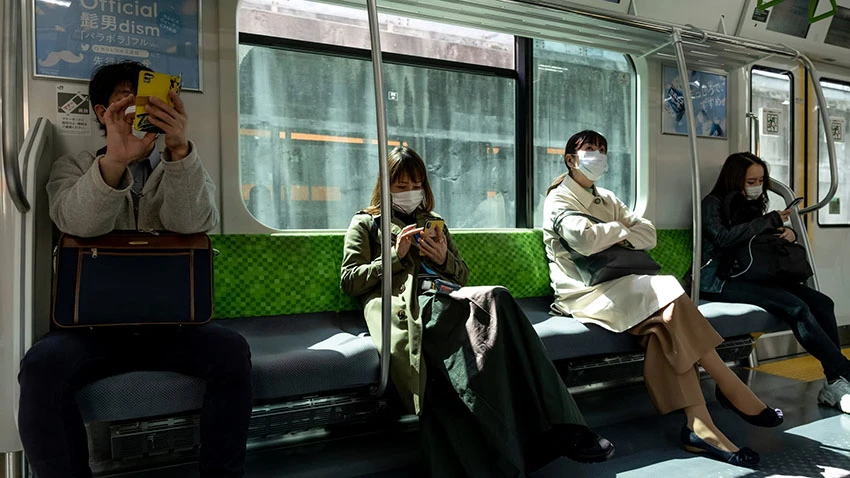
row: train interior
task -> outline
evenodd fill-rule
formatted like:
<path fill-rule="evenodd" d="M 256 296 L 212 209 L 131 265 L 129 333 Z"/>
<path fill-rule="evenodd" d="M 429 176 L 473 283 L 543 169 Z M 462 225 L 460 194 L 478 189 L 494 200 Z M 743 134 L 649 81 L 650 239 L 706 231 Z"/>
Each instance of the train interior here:
<path fill-rule="evenodd" d="M 845 149 L 850 102 L 850 0 L 686 0 L 134 0 L 13 0 L 1 5 L 0 152 L 0 444 L 3 478 L 31 477 L 17 429 L 19 363 L 26 352 L 50 327 L 54 250 L 59 234 L 49 217 L 46 188 L 52 162 L 64 154 L 103 147 L 104 138 L 88 100 L 89 69 L 127 57 L 156 61 L 160 54 L 187 59 L 182 97 L 189 115 L 189 135 L 214 183 L 221 222 L 210 234 L 215 249 L 215 321 L 244 335 L 252 349 L 254 405 L 249 433 L 246 477 L 403 477 L 423 474 L 418 418 L 403 412 L 388 379 L 388 360 L 380 356 L 364 322 L 360 302 L 339 290 L 343 237 L 352 215 L 366 205 L 387 148 L 408 144 L 425 158 L 440 211 L 471 271 L 470 285 L 503 285 L 517 298 L 592 428 L 616 444 L 615 458 L 593 466 L 559 458 L 529 476 L 799 476 L 850 477 L 850 416 L 816 403 L 824 377 L 818 362 L 802 349 L 785 323 L 757 306 L 709 302 L 699 298 L 700 209 L 728 154 L 750 150 L 768 162 L 772 183 L 770 209 L 783 209 L 797 197 L 804 198 L 790 219 L 815 273 L 807 284 L 833 298 L 842 344 L 850 345 L 849 255 L 843 245 L 850 240 L 850 153 Z M 731 438 L 762 453 L 759 468 L 742 468 L 684 451 L 679 442 L 682 414 L 657 415 L 642 380 L 643 354 L 638 339 L 549 313 L 552 295 L 541 230 L 545 189 L 562 172 L 565 139 L 581 129 L 599 130 L 608 138 L 609 172 L 600 183 L 657 226 L 658 246 L 649 253 L 669 273 L 688 284 L 700 310 L 725 340 L 717 352 L 766 404 L 784 410 L 785 423 L 776 429 L 752 428 L 716 401 L 714 382 L 705 374 L 700 382 L 714 420 Z M 96 477 L 196 477 L 204 381 L 172 372 L 138 371 L 98 380 L 81 388 L 76 398 L 87 426 L 90 464 Z"/>

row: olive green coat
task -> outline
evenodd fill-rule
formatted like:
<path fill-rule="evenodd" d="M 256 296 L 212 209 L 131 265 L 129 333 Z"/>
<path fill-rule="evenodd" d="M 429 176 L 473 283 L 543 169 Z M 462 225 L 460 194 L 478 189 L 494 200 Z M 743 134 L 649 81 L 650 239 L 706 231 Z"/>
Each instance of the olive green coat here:
<path fill-rule="evenodd" d="M 417 248 L 413 245 L 402 260 L 397 255 L 395 245 L 397 236 L 406 225 L 394 217 L 391 224 L 392 244 L 392 295 L 391 378 L 408 410 L 420 414 L 426 378 L 425 363 L 422 356 L 423 322 L 419 312 L 417 271 L 421 260 L 425 260 L 426 265 L 447 280 L 464 286 L 468 279 L 469 271 L 446 229 L 447 249 L 446 263 L 439 266 L 420 256 Z M 341 274 L 341 287 L 348 295 L 361 297 L 367 325 L 380 354 L 382 305 L 380 284 L 382 273 L 380 216 L 373 216 L 367 213 L 358 213 L 352 220 L 345 236 L 344 251 Z M 440 219 L 438 214 L 418 212 L 416 216 L 417 227 L 422 227 L 427 219 Z"/>

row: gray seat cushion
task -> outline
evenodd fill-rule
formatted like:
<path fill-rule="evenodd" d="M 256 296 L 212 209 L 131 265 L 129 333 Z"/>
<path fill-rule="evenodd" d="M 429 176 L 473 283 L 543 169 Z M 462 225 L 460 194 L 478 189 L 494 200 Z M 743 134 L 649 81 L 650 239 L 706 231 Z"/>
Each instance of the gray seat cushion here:
<path fill-rule="evenodd" d="M 368 334 L 360 311 L 340 314 L 332 313 L 321 313 L 287 316 L 250 318 L 216 321 L 221 325 L 237 331 L 245 337 L 251 348 L 254 399 L 260 402 L 361 387 L 377 383 L 379 372 L 379 360 L 376 348 Z M 106 378 L 88 385 L 78 393 L 77 399 L 86 422 L 122 420 L 179 413 L 199 409 L 203 401 L 204 381 L 172 372 L 137 371 Z"/>
<path fill-rule="evenodd" d="M 769 313 L 760 307 L 748 304 L 713 302 L 701 301 L 699 307 L 700 312 L 706 317 L 718 333 L 724 338 L 745 335 L 757 332 L 774 332 L 788 329 L 787 324 Z"/>
<path fill-rule="evenodd" d="M 553 316 L 549 314 L 552 297 L 539 297 L 535 298 L 517 299 L 520 306 L 526 314 L 546 347 L 550 359 L 558 360 L 597 355 L 607 355 L 630 352 L 641 352 L 642 348 L 637 338 L 628 334 L 616 334 L 594 324 L 585 324 L 571 317 Z"/>
<path fill-rule="evenodd" d="M 584 324 L 572 317 L 554 316 L 549 314 L 552 297 L 547 297 L 518 299 L 520 306 L 526 314 L 543 341 L 552 360 L 558 360 L 597 355 L 607 355 L 642 351 L 638 339 L 626 333 L 616 334 L 594 324 Z M 725 303 L 701 301 L 699 309 L 721 336 L 725 338 L 745 335 L 758 332 L 772 332 L 789 329 L 786 324 L 759 307 L 747 304 Z"/>

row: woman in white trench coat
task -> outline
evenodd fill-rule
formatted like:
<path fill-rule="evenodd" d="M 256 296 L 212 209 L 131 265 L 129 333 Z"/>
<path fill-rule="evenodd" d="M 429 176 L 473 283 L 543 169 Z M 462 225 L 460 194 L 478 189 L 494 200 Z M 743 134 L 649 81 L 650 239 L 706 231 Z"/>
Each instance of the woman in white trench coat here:
<path fill-rule="evenodd" d="M 736 465 L 751 466 L 758 463 L 759 455 L 749 448 L 736 446 L 713 424 L 700 388 L 697 366 L 701 365 L 717 382 L 716 394 L 722 405 L 735 411 L 748 422 L 760 426 L 776 426 L 782 423 L 782 411 L 765 406 L 725 364 L 714 349 L 723 341 L 685 293 L 678 281 L 673 276 L 630 275 L 591 286 L 585 286 L 561 239 L 580 255 L 589 256 L 616 245 L 642 250 L 654 248 L 657 233 L 651 222 L 634 214 L 610 191 L 593 185 L 608 170 L 606 138 L 594 131 L 584 131 L 571 136 L 565 148 L 566 173 L 557 178 L 547 192 L 544 207 L 544 240 L 555 297 L 553 309 L 587 323 L 593 323 L 614 332 L 627 332 L 641 337 L 646 351 L 644 374 L 652 401 L 662 415 L 680 409 L 685 413 L 687 421 L 681 432 L 682 445 L 689 451 L 702 453 Z M 595 223 L 582 216 L 566 215 L 565 211 L 576 211 L 598 218 L 602 223 Z"/>

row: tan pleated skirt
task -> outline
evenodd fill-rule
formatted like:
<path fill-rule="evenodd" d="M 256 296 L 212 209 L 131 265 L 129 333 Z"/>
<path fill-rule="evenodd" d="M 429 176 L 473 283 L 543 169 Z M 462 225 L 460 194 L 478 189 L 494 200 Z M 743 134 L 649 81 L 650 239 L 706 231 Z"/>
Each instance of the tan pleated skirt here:
<path fill-rule="evenodd" d="M 660 413 L 664 414 L 690 406 L 705 404 L 705 400 L 700 387 L 697 367 L 699 359 L 724 341 L 700 312 L 688 296 L 683 294 L 639 324 L 629 329 L 629 333 L 642 337 L 642 342 L 645 349 L 644 377 L 653 402 Z"/>

